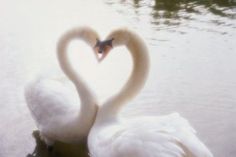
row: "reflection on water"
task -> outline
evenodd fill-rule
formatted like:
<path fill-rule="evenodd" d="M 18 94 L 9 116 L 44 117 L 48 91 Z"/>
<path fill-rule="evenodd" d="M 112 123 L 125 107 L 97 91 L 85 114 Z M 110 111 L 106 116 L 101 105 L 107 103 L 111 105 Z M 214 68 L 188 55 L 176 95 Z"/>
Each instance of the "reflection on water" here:
<path fill-rule="evenodd" d="M 236 17 L 235 16 L 235 14 L 231 14 L 230 12 L 232 7 L 236 5 L 236 2 L 234 2 L 231 0 L 218 0 L 214 1 L 210 0 L 187 0 L 189 1 L 183 0 L 156 0 L 153 6 L 153 10 L 154 9 L 156 14 L 153 14 L 160 17 L 171 18 L 179 18 L 181 17 L 181 13 L 180 12 L 192 13 L 192 12 L 201 14 L 202 12 L 203 11 L 199 10 L 199 7 L 206 9 L 212 13 L 221 16 L 226 16 L 230 18 Z M 158 13 L 163 10 L 163 14 Z"/>
<path fill-rule="evenodd" d="M 173 25 L 177 25 L 181 24 L 186 20 L 196 20 L 195 16 L 211 14 L 215 16 L 224 17 L 228 19 L 236 19 L 236 1 L 234 0 L 178 0 L 151 0 L 147 1 L 143 0 L 130 0 L 126 1 L 119 1 L 122 6 L 126 8 L 126 11 L 122 10 L 118 10 L 122 13 L 123 12 L 125 13 L 134 11 L 136 15 L 138 15 L 139 20 L 145 20 L 142 18 L 148 18 L 149 15 L 151 15 L 153 24 L 158 25 L 163 24 L 167 26 Z M 110 5 L 114 5 L 115 7 L 119 6 L 117 2 L 113 0 L 106 0 L 105 2 Z M 217 23 L 216 20 L 211 22 Z M 218 22 L 219 25 L 222 22 Z"/>
<path fill-rule="evenodd" d="M 127 1 L 119 1 L 124 4 L 129 4 L 133 5 L 133 7 L 137 8 L 144 7 L 144 6 L 153 8 L 154 12 L 158 15 L 158 14 L 160 15 L 155 17 L 173 18 L 180 17 L 182 17 L 181 16 L 180 12 L 184 11 L 188 13 L 193 13 L 191 12 L 198 13 L 203 13 L 203 10 L 199 10 L 199 7 L 204 8 L 210 12 L 216 15 L 223 16 L 225 16 L 229 18 L 234 18 L 236 17 L 235 12 L 236 1 L 234 0 L 183 0 L 154 0 L 150 1 L 138 0 L 133 0 L 133 2 Z M 105 1 L 109 4 L 113 4 L 117 3 L 112 0 Z"/>

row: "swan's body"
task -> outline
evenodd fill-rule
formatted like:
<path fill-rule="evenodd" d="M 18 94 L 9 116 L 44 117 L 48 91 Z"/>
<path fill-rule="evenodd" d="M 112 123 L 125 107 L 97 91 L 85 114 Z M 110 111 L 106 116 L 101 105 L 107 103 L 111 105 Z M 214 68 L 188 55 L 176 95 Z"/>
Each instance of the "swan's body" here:
<path fill-rule="evenodd" d="M 120 92 L 104 103 L 102 107 L 98 111 L 95 122 L 88 137 L 88 145 L 90 153 L 92 157 L 212 157 L 211 153 L 203 143 L 196 137 L 194 129 L 191 126 L 187 121 L 176 113 L 165 116 L 147 116 L 129 119 L 123 119 L 118 117 L 118 113 L 122 105 L 126 103 L 138 93 L 145 83 L 149 68 L 149 59 L 146 46 L 140 38 L 134 33 L 125 29 L 121 29 L 113 32 L 108 36 L 108 40 L 113 39 L 113 46 L 125 45 L 131 53 L 133 60 L 133 70 L 129 80 Z"/>
<path fill-rule="evenodd" d="M 97 33 L 91 29 L 87 27 L 82 27 L 80 28 L 74 29 L 68 32 L 59 40 L 57 50 L 58 57 L 59 63 L 63 71 L 73 83 L 76 86 L 74 87 L 67 81 L 63 81 L 55 79 L 45 78 L 41 77 L 36 79 L 28 84 L 25 89 L 25 96 L 28 107 L 29 108 L 39 130 L 41 138 L 45 141 L 48 146 L 52 145 L 56 141 L 60 141 L 70 143 L 76 143 L 81 141 L 87 136 L 90 129 L 95 119 L 97 111 L 97 104 L 96 97 L 79 75 L 75 73 L 75 72 L 69 62 L 66 50 L 68 43 L 73 39 L 79 39 L 83 40 L 93 47 L 95 44 L 98 37 Z"/>

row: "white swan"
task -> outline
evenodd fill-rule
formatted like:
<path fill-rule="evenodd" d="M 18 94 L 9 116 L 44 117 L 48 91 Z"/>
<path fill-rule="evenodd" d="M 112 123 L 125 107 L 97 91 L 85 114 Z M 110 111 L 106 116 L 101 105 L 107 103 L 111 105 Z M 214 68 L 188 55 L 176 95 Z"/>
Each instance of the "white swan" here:
<path fill-rule="evenodd" d="M 92 157 L 211 157 L 213 156 L 206 146 L 196 137 L 195 132 L 186 119 L 182 118 L 179 114 L 176 113 L 164 116 L 146 116 L 129 119 L 123 119 L 118 117 L 118 113 L 123 105 L 126 103 L 138 93 L 145 83 L 148 74 L 149 66 L 149 60 L 147 48 L 139 36 L 133 32 L 126 29 L 119 29 L 114 31 L 107 37 L 108 41 L 112 42 L 112 47 L 125 45 L 130 52 L 133 59 L 133 70 L 128 81 L 119 93 L 115 95 L 106 102 L 103 105 L 98 111 L 95 122 L 88 136 L 88 145 L 90 153 Z M 100 52 L 104 53 L 103 59 L 109 51 L 109 45 L 106 46 L 102 45 Z"/>
<path fill-rule="evenodd" d="M 95 96 L 89 88 L 84 81 L 74 70 L 69 62 L 68 57 L 66 51 L 67 46 L 71 40 L 76 39 L 80 39 L 84 41 L 89 45 L 94 48 L 98 38 L 99 40 L 97 33 L 89 27 L 79 27 L 81 28 L 72 29 L 62 36 L 58 43 L 57 49 L 57 53 L 60 66 L 63 71 L 74 84 L 78 93 L 80 100 L 76 97 L 75 90 L 71 90 L 66 83 L 59 80 L 53 79 L 38 78 L 28 84 L 25 89 L 25 96 L 28 107 L 29 108 L 39 130 L 41 138 L 49 147 L 53 145 L 54 141 L 59 141 L 69 143 L 76 143 L 81 141 L 87 136 L 90 129 L 95 119 L 98 107 L 97 106 L 97 101 Z"/>

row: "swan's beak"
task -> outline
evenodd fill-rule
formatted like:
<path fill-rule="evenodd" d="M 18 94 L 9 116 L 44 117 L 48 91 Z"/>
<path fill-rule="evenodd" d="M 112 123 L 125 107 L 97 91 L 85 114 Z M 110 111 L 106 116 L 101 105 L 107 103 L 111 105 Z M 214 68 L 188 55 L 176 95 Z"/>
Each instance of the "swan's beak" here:
<path fill-rule="evenodd" d="M 104 46 L 106 47 L 102 50 L 99 50 L 98 53 L 98 60 L 99 62 L 103 61 L 103 60 L 109 53 L 112 48 L 113 47 L 108 46 Z"/>
<path fill-rule="evenodd" d="M 100 62 L 105 58 L 112 48 L 112 40 L 114 39 L 102 41 L 97 40 L 97 42 L 94 48 L 96 53 L 96 55 L 98 62 Z"/>

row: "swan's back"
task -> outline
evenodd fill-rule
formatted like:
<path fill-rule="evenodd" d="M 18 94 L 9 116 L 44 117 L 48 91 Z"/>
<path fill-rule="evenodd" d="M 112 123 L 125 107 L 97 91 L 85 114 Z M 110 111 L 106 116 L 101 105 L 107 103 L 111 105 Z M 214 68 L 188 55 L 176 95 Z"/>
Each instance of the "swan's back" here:
<path fill-rule="evenodd" d="M 37 125 L 40 130 L 52 124 L 56 124 L 65 120 L 70 120 L 69 116 L 71 118 L 77 115 L 78 114 L 79 108 L 79 100 L 77 95 L 76 94 L 76 90 L 72 87 L 74 86 L 68 82 L 70 81 L 61 81 L 54 79 L 49 79 L 39 78 L 37 79 L 32 81 L 26 86 L 25 91 L 25 96 L 28 107 L 30 110 L 32 115 L 35 120 Z"/>
<path fill-rule="evenodd" d="M 91 136 L 89 140 L 89 145 L 90 151 L 93 157 L 212 157 L 211 153 L 206 147 L 196 136 L 194 130 L 185 119 L 181 117 L 177 114 L 171 114 L 171 115 L 160 117 L 153 116 L 147 117 L 143 117 L 132 119 L 126 121 L 124 120 L 120 123 L 108 125 L 99 131 L 93 130 L 95 134 Z M 98 133 L 96 136 L 96 132 Z"/>

